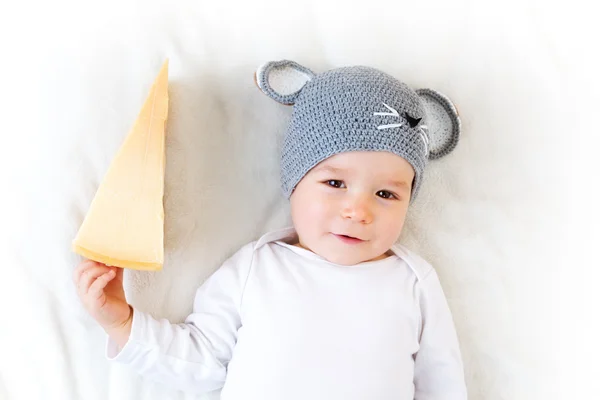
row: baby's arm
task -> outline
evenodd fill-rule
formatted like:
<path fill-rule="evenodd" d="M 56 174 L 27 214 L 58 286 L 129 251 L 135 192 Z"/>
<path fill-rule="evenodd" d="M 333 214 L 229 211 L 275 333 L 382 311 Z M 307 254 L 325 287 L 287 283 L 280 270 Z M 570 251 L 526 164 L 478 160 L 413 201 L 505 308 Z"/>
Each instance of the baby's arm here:
<path fill-rule="evenodd" d="M 415 372 L 414 376 L 415 392 L 415 400 L 467 400 L 467 395 L 463 367 L 457 336 L 450 311 L 436 272 L 432 268 L 429 273 L 419 284 L 419 297 L 422 319 L 422 325 L 419 350 L 415 356 Z"/>
<path fill-rule="evenodd" d="M 207 392 L 221 388 L 225 380 L 227 364 L 231 358 L 234 346 L 237 339 L 237 331 L 241 325 L 239 307 L 251 260 L 252 245 L 247 245 L 228 260 L 197 290 L 192 313 L 186 319 L 184 323 L 174 324 L 165 319 L 158 320 L 138 309 L 132 308 L 129 335 L 126 327 L 112 331 L 108 329 L 107 358 L 128 365 L 147 378 L 182 390 L 198 392 Z"/>

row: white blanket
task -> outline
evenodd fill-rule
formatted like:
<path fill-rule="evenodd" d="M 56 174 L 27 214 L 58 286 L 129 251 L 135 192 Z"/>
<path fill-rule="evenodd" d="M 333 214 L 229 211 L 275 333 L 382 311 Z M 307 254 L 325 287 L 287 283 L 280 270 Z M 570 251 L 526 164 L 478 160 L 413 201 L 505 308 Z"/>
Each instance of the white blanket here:
<path fill-rule="evenodd" d="M 584 151 L 592 143 L 575 135 L 594 126 L 581 118 L 581 107 L 594 100 L 597 93 L 574 90 L 598 83 L 584 79 L 594 47 L 588 28 L 598 22 L 570 1 L 565 7 L 538 1 L 452 2 L 441 0 L 348 3 L 322 0 L 294 2 L 104 1 L 90 2 L 59 1 L 15 4 L 11 13 L 2 13 L 3 69 L 3 151 L 2 259 L 0 285 L 0 399 L 186 399 L 190 396 L 159 386 L 104 358 L 105 335 L 80 305 L 70 276 L 79 259 L 69 247 L 103 176 L 135 118 L 163 60 L 169 57 L 171 108 L 168 124 L 165 208 L 166 259 L 163 272 L 125 272 L 126 292 L 130 303 L 157 316 L 180 322 L 191 309 L 194 291 L 233 251 L 267 230 L 289 225 L 288 206 L 279 193 L 277 149 L 291 109 L 266 98 L 253 84 L 253 71 L 266 60 L 292 59 L 318 72 L 339 66 L 361 64 L 378 67 L 416 88 L 431 87 L 449 96 L 458 107 L 463 123 L 462 141 L 452 155 L 430 164 L 420 196 L 410 212 L 402 241 L 436 266 L 454 316 L 463 354 L 471 400 L 520 400 L 578 398 L 574 393 L 594 397 L 580 386 L 570 386 L 569 396 L 559 390 L 567 382 L 561 367 L 583 375 L 589 369 L 572 358 L 589 350 L 560 351 L 565 326 L 584 335 L 590 331 L 560 318 L 565 303 L 556 291 L 571 275 L 581 276 L 582 265 L 564 255 L 572 205 L 583 207 L 585 196 L 574 201 L 574 178 L 583 176 L 574 151 Z"/>

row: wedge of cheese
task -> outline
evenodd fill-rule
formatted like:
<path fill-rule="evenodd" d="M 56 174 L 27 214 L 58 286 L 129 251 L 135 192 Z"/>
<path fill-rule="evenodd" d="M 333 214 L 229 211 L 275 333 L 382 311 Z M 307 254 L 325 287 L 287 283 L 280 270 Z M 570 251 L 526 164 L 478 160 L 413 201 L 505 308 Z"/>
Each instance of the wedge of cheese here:
<path fill-rule="evenodd" d="M 84 220 L 73 242 L 73 250 L 82 256 L 108 265 L 141 270 L 161 270 L 164 258 L 164 211 L 163 204 L 165 161 L 165 126 L 168 114 L 168 61 L 166 59 L 132 128 L 111 164 L 102 182 L 97 191 Z"/>

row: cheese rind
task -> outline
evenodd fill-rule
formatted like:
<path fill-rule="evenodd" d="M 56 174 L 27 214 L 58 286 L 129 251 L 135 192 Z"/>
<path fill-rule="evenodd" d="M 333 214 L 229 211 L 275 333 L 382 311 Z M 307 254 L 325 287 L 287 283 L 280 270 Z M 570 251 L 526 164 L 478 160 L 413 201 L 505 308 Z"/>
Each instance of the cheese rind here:
<path fill-rule="evenodd" d="M 163 206 L 165 161 L 165 126 L 168 115 L 168 59 L 163 65 L 130 132 L 112 162 L 102 182 L 97 191 L 84 220 L 73 242 L 73 251 L 85 257 L 109 265 L 127 268 L 146 270 L 161 270 L 164 259 L 164 210 Z"/>
<path fill-rule="evenodd" d="M 73 248 L 76 253 L 81 255 L 86 258 L 92 260 L 102 263 L 109 266 L 117 266 L 122 268 L 126 268 L 138 270 L 157 271 L 162 269 L 162 264 L 156 263 L 147 263 L 124 260 L 115 259 L 101 254 L 94 253 L 94 252 L 78 246 L 73 244 Z"/>

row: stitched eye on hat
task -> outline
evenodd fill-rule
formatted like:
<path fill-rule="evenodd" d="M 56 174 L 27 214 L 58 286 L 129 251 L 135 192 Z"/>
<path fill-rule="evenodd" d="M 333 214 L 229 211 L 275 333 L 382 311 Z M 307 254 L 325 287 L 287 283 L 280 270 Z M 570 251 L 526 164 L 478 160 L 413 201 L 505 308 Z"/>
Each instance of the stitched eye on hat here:
<path fill-rule="evenodd" d="M 408 113 L 405 113 L 405 116 L 411 128 L 413 128 L 417 126 L 420 122 L 423 119 L 421 118 L 415 118 L 411 117 Z"/>

